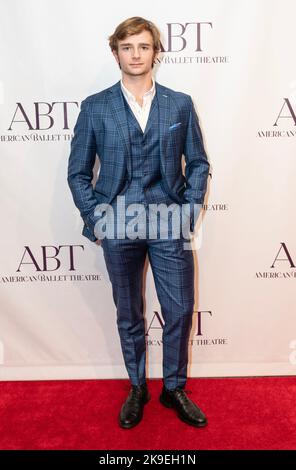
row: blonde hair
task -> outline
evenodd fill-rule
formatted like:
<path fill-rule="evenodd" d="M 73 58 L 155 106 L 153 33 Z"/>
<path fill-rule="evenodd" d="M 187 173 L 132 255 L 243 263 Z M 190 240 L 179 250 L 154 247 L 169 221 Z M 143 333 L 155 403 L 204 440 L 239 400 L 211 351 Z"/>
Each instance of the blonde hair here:
<path fill-rule="evenodd" d="M 108 37 L 110 47 L 112 51 L 114 50 L 118 53 L 118 41 L 124 39 L 129 36 L 134 34 L 138 34 L 145 30 L 150 32 L 152 36 L 153 40 L 153 47 L 155 51 L 159 51 L 161 47 L 160 36 L 160 32 L 156 26 L 152 22 L 140 17 L 135 16 L 127 19 L 118 25 L 115 30 L 113 34 Z"/>

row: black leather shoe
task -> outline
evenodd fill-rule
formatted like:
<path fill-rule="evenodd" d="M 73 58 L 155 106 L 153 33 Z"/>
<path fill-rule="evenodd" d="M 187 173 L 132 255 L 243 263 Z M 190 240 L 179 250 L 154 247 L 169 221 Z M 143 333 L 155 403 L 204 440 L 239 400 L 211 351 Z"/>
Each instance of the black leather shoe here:
<path fill-rule="evenodd" d="M 132 387 L 124 404 L 122 405 L 119 417 L 119 423 L 122 428 L 128 429 L 133 427 L 138 424 L 141 420 L 143 416 L 143 410 L 144 406 L 150 399 L 150 395 L 148 391 L 147 385 L 146 383 L 139 386 L 132 385 Z"/>
<path fill-rule="evenodd" d="M 180 419 L 186 423 L 190 425 L 198 427 L 202 427 L 206 425 L 207 421 L 206 417 L 203 412 L 199 409 L 197 405 L 187 397 L 186 393 L 183 388 L 179 387 L 173 390 L 167 390 L 164 386 L 161 393 L 159 398 L 161 403 L 168 408 L 174 408 L 177 412 Z"/>

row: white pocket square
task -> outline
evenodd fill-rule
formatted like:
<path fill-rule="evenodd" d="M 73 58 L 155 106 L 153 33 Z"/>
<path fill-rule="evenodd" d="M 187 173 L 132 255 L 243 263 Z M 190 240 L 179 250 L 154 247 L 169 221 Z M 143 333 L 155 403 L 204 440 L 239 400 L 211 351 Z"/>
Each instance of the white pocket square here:
<path fill-rule="evenodd" d="M 182 123 L 183 122 L 178 122 L 176 123 L 175 123 L 169 126 L 169 130 L 175 129 L 175 128 L 180 126 Z"/>

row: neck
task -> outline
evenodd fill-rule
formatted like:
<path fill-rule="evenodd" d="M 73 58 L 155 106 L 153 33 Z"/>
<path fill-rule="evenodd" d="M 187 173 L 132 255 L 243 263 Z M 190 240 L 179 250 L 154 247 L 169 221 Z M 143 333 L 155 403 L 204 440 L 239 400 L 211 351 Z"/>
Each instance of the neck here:
<path fill-rule="evenodd" d="M 153 85 L 151 72 L 148 74 L 143 75 L 139 76 L 135 76 L 129 75 L 123 73 L 122 76 L 122 81 L 124 85 L 134 96 L 139 97 L 143 97 L 144 93 L 151 89 L 152 85 Z"/>

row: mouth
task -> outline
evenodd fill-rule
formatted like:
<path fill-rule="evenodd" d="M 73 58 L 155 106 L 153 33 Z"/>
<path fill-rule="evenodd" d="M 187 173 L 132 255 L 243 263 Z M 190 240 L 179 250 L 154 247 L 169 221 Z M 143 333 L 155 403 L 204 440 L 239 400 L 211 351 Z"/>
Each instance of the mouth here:
<path fill-rule="evenodd" d="M 142 63 L 136 63 L 138 64 L 133 63 L 135 64 L 130 64 L 131 66 L 136 67 L 143 65 Z"/>

